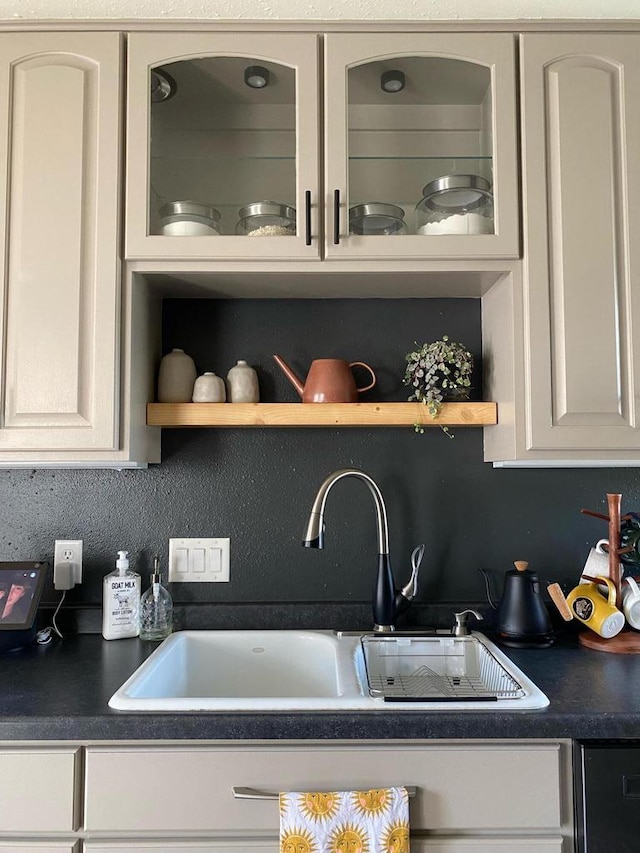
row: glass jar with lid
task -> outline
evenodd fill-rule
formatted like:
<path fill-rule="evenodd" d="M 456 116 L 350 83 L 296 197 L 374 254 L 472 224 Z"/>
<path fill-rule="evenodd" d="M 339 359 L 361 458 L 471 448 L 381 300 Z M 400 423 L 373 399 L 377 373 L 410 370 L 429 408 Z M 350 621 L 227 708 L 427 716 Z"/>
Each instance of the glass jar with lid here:
<path fill-rule="evenodd" d="M 416 219 L 417 233 L 424 235 L 453 234 L 494 234 L 494 222 L 493 199 L 490 183 L 483 177 L 476 175 L 445 175 L 427 184 L 423 189 L 423 197 L 416 207 Z"/>
<path fill-rule="evenodd" d="M 296 209 L 283 203 L 271 201 L 257 201 L 240 208 L 239 213 L 239 220 L 236 226 L 236 235 L 257 237 L 264 236 L 296 236 Z"/>
<path fill-rule="evenodd" d="M 160 218 L 160 234 L 168 236 L 217 236 L 221 234 L 220 219 L 221 215 L 218 210 L 209 205 L 189 200 L 170 202 L 161 207 L 159 212 Z"/>
<path fill-rule="evenodd" d="M 407 234 L 407 228 L 403 208 L 393 204 L 377 202 L 370 202 L 357 205 L 351 208 L 349 212 L 349 225 L 350 233 L 354 235 L 377 235 L 382 236 Z"/>

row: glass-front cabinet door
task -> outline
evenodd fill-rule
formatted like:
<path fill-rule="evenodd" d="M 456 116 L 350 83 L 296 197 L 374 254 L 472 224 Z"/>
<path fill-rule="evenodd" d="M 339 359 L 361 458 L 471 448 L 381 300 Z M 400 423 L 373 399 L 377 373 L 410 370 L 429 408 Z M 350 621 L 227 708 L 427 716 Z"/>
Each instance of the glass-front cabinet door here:
<path fill-rule="evenodd" d="M 519 246 L 514 38 L 509 34 L 329 34 L 326 38 L 325 67 L 326 175 L 326 257 L 393 258 L 445 258 L 518 257 Z"/>
<path fill-rule="evenodd" d="M 129 46 L 126 227 L 126 250 L 128 258 L 172 258 L 177 259 L 318 258 L 319 127 L 317 35 L 311 34 L 204 33 L 200 34 L 135 34 L 130 35 Z"/>

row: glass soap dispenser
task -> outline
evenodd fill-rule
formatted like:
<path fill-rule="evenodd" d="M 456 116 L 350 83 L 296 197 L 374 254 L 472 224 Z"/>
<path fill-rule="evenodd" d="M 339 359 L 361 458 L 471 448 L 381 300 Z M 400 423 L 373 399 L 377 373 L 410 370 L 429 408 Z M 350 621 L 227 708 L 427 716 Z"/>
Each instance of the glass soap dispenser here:
<path fill-rule="evenodd" d="M 140 638 L 146 640 L 162 640 L 169 636 L 172 630 L 173 604 L 171 596 L 167 589 L 161 583 L 162 578 L 159 566 L 159 559 L 154 557 L 154 570 L 150 577 L 151 585 L 142 595 L 140 603 Z"/>

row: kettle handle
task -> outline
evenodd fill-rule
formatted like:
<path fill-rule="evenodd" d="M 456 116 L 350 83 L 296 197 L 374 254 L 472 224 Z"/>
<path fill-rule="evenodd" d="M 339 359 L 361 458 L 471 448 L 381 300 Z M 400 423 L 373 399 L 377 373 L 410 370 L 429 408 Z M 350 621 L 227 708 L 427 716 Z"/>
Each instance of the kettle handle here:
<path fill-rule="evenodd" d="M 498 609 L 492 598 L 491 594 L 490 585 L 489 575 L 487 570 L 483 568 L 478 568 L 478 571 L 483 575 L 485 587 L 485 591 L 487 599 L 491 607 L 495 611 L 499 610 Z"/>
<path fill-rule="evenodd" d="M 372 378 L 372 382 L 364 387 L 357 387 L 357 392 L 359 393 L 367 391 L 373 388 L 376 384 L 376 376 L 372 368 L 368 364 L 358 361 L 356 361 L 349 364 L 349 367 L 352 368 L 355 366 L 360 366 L 366 369 L 370 372 Z"/>

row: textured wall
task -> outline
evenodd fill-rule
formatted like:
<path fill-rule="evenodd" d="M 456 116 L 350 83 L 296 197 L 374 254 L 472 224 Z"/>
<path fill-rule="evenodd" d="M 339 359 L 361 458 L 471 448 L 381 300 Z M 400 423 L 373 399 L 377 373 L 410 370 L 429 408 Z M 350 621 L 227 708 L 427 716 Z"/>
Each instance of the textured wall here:
<path fill-rule="evenodd" d="M 104 0 L 0 0 L 0 19 L 53 19 L 74 18 L 171 19 L 328 20 L 423 20 L 554 19 L 627 19 L 640 18 L 640 9 L 636 0 L 608 0 L 607 4 L 598 0 L 397 0 L 392 5 L 386 0 L 352 0 L 348 3 L 336 0 L 236 0 Z"/>
<path fill-rule="evenodd" d="M 496 470 L 482 461 L 482 430 L 458 430 L 451 441 L 436 427 L 419 436 L 410 429 L 334 429 L 164 430 L 162 464 L 145 471 L 0 471 L 0 560 L 50 558 L 55 538 L 83 538 L 85 545 L 85 582 L 69 594 L 70 601 L 101 601 L 101 576 L 111 569 L 118 548 L 128 549 L 145 575 L 154 552 L 166 563 L 169 536 L 231 536 L 231 584 L 187 585 L 173 591 L 177 600 L 250 601 L 367 601 L 374 577 L 376 546 L 373 503 L 364 484 L 345 480 L 332 491 L 327 508 L 326 548 L 322 551 L 303 550 L 299 542 L 315 491 L 328 472 L 353 465 L 374 476 L 387 502 L 393 565 L 399 582 L 408 574 L 410 550 L 421 541 L 427 544 L 420 598 L 430 601 L 477 600 L 484 595 L 478 567 L 493 569 L 497 580 L 514 559 L 528 559 L 544 578 L 576 578 L 591 543 L 606 532 L 602 523 L 579 514 L 580 507 L 605 508 L 606 491 L 621 491 L 626 509 L 640 509 L 639 469 L 531 470 Z M 277 351 L 303 374 L 314 357 L 330 356 L 369 361 L 377 370 L 380 385 L 366 399 L 404 400 L 408 390 L 401 385 L 405 354 L 415 341 L 433 340 L 445 333 L 466 343 L 477 354 L 480 350 L 480 306 L 476 300 L 170 300 L 165 303 L 164 350 L 180 345 L 193 355 L 200 371 L 212 369 L 224 375 L 239 357 L 257 366 L 264 400 L 295 401 L 295 391 L 270 358 Z"/>

